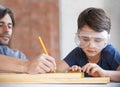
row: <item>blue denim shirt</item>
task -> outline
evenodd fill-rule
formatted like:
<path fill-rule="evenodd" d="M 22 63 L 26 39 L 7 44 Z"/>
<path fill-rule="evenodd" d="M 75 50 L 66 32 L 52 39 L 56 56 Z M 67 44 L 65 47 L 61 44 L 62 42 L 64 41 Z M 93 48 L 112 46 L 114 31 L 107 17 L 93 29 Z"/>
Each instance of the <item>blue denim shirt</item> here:
<path fill-rule="evenodd" d="M 26 60 L 26 56 L 21 52 L 17 50 L 14 50 L 12 49 L 7 46 L 0 46 L 0 54 L 13 57 L 15 58 L 19 58 L 25 60 Z"/>

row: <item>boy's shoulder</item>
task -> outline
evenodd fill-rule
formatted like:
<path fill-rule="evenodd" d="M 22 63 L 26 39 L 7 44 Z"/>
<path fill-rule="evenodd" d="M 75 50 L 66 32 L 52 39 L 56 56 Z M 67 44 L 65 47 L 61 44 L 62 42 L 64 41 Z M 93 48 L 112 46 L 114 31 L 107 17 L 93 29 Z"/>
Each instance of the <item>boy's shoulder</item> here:
<path fill-rule="evenodd" d="M 102 51 L 102 53 L 107 54 L 113 55 L 111 54 L 115 55 L 113 54 L 119 54 L 120 56 L 120 51 L 119 53 L 118 49 L 115 48 L 112 44 L 108 44 Z"/>
<path fill-rule="evenodd" d="M 111 44 L 109 44 L 102 50 L 107 51 L 111 51 L 109 52 L 113 51 L 117 51 L 117 49 Z"/>

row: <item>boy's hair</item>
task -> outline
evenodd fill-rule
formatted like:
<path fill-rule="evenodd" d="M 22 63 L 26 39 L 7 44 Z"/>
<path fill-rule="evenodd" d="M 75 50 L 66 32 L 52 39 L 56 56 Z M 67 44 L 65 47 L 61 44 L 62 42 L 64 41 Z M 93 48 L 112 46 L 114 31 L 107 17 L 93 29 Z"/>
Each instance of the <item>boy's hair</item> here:
<path fill-rule="evenodd" d="M 7 14 L 10 16 L 12 21 L 13 27 L 15 26 L 15 22 L 14 15 L 11 9 L 4 7 L 0 5 L 0 20 L 2 18 Z"/>
<path fill-rule="evenodd" d="M 101 32 L 105 30 L 106 31 L 109 33 L 110 33 L 111 25 L 110 18 L 108 17 L 107 16 L 104 10 L 103 9 L 91 7 L 92 8 L 88 8 L 86 9 L 79 15 L 78 19 L 77 23 L 78 21 L 78 32 L 81 30 L 84 25 L 86 25 L 90 27 L 92 29 L 97 32 Z"/>

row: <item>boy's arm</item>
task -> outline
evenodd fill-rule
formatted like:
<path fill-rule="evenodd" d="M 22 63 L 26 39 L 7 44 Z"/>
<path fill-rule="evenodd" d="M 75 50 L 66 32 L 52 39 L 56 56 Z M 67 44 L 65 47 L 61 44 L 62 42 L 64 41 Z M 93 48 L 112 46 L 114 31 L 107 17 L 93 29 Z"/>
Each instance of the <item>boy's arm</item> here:
<path fill-rule="evenodd" d="M 57 65 L 57 70 L 55 71 L 60 72 L 66 72 L 68 70 L 69 66 L 64 60 L 60 60 Z"/>
<path fill-rule="evenodd" d="M 105 70 L 105 76 L 108 77 L 106 76 L 110 77 L 111 81 L 113 81 L 120 82 L 120 65 L 117 69 L 117 71 Z"/>

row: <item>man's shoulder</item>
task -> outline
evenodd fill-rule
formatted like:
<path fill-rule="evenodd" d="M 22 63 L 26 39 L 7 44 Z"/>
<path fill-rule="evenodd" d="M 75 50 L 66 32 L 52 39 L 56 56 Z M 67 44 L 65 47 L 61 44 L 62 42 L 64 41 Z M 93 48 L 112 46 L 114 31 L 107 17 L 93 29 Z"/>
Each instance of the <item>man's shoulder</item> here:
<path fill-rule="evenodd" d="M 11 53 L 18 52 L 18 50 L 13 50 L 15 49 L 10 48 L 7 46 L 0 46 L 0 50 L 1 54 L 4 53 L 2 54 L 6 53 L 13 52 Z"/>
<path fill-rule="evenodd" d="M 8 46 L 0 46 L 0 54 L 3 54 L 4 55 L 13 57 L 18 58 L 25 59 L 26 57 L 25 56 L 21 51 L 9 48 Z"/>

